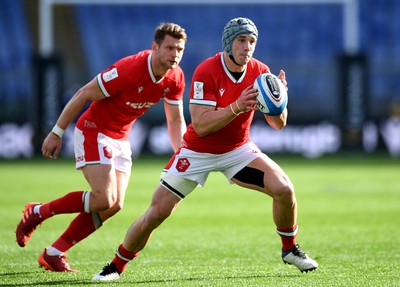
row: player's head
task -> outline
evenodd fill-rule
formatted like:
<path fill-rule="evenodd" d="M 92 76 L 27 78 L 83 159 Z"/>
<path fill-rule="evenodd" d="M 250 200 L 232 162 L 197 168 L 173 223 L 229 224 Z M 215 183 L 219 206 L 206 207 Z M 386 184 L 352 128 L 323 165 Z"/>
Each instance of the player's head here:
<path fill-rule="evenodd" d="M 154 42 L 155 42 L 160 46 L 162 43 L 166 35 L 169 35 L 177 39 L 183 39 L 186 43 L 187 41 L 187 35 L 185 31 L 182 27 L 177 24 L 171 23 L 161 23 L 156 29 L 154 35 Z"/>
<path fill-rule="evenodd" d="M 222 44 L 223 48 L 228 54 L 228 55 L 232 56 L 232 45 L 235 39 L 240 35 L 254 35 L 258 39 L 258 32 L 257 28 L 253 22 L 247 18 L 239 17 L 231 20 L 225 25 L 222 35 Z"/>
<path fill-rule="evenodd" d="M 168 70 L 173 69 L 178 66 L 183 56 L 184 51 L 187 40 L 187 36 L 185 30 L 180 26 L 176 24 L 172 23 L 161 23 L 156 29 L 154 35 L 154 39 L 152 45 L 152 65 L 153 71 L 156 76 L 164 76 Z"/>

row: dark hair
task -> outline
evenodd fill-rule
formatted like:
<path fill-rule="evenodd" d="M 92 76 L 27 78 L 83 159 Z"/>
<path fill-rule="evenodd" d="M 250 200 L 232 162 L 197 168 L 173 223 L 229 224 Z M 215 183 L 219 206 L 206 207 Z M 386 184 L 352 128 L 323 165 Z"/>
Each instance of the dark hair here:
<path fill-rule="evenodd" d="M 177 39 L 184 39 L 186 43 L 187 39 L 187 36 L 185 30 L 177 24 L 171 23 L 161 23 L 156 29 L 154 35 L 154 40 L 159 46 L 162 43 L 166 35 L 169 35 Z"/>

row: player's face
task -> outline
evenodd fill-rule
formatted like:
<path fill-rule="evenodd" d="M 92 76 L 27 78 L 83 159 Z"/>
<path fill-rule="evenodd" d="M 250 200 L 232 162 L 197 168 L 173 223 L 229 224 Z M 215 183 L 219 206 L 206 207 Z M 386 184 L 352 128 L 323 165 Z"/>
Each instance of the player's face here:
<path fill-rule="evenodd" d="M 169 35 L 166 35 L 161 45 L 155 48 L 155 55 L 158 57 L 159 61 L 158 61 L 161 66 L 166 69 L 172 69 L 176 67 L 180 62 L 182 58 L 185 46 L 185 40 L 181 39 L 177 39 Z"/>
<path fill-rule="evenodd" d="M 257 41 L 256 37 L 252 35 L 239 35 L 234 41 L 232 45 L 232 53 L 235 60 L 239 65 L 244 65 L 248 63 L 251 59 L 255 49 Z"/>

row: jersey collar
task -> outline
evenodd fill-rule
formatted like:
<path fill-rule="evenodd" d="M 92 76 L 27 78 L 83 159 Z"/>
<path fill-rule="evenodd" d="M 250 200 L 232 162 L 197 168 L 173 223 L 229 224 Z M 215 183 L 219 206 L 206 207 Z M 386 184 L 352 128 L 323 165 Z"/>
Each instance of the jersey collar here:
<path fill-rule="evenodd" d="M 232 82 L 237 83 L 241 83 L 244 78 L 246 74 L 247 68 L 247 63 L 245 67 L 245 68 L 241 77 L 237 80 L 233 77 L 226 65 L 223 55 L 225 54 L 222 51 L 221 56 L 221 62 L 224 70 L 226 74 L 231 80 Z"/>
<path fill-rule="evenodd" d="M 165 78 L 163 77 L 158 80 L 156 78 L 153 72 L 151 64 L 151 61 L 153 53 L 150 53 L 148 57 L 148 68 L 149 74 L 153 82 L 154 83 L 158 84 L 159 83 Z"/>

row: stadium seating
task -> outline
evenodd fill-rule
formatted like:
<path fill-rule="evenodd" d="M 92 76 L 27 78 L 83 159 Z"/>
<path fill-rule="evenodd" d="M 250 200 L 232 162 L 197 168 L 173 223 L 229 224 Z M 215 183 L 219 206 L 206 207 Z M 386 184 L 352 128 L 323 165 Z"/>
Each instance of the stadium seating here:
<path fill-rule="evenodd" d="M 2 1 L 0 12 L 0 69 L 1 73 L 0 86 L 0 93 L 2 99 L 6 98 L 11 99 L 22 97 L 26 97 L 29 81 L 29 77 L 30 59 L 32 51 L 32 42 L 27 28 L 22 1 L 18 0 L 13 1 Z"/>
<path fill-rule="evenodd" d="M 328 100 L 335 101 L 335 97 L 323 97 L 326 93 L 327 87 L 331 94 L 335 92 L 336 79 L 329 81 L 329 77 L 334 77 L 334 73 L 331 68 L 335 63 L 335 56 L 341 52 L 343 45 L 341 19 L 342 15 L 340 6 L 329 7 L 325 6 L 316 7 L 275 5 L 269 6 L 261 6 L 191 5 L 133 5 L 127 6 L 97 5 L 81 5 L 74 8 L 77 17 L 80 36 L 85 52 L 85 59 L 92 75 L 96 74 L 119 58 L 139 50 L 150 47 L 155 26 L 159 23 L 165 21 L 171 21 L 179 23 L 187 30 L 189 39 L 186 51 L 181 66 L 185 70 L 188 82 L 197 64 L 221 50 L 221 38 L 222 28 L 228 20 L 239 15 L 250 17 L 256 24 L 260 31 L 260 37 L 255 56 L 269 64 L 274 73 L 279 73 L 279 68 L 296 72 L 291 78 L 291 90 L 300 90 L 290 102 L 297 103 L 296 107 L 301 107 L 308 98 L 314 99 L 315 106 Z M 304 77 L 308 78 L 320 77 L 313 85 L 306 85 Z M 329 109 L 320 111 L 324 116 L 332 112 L 332 105 L 328 105 Z M 331 26 L 333 19 L 337 22 L 337 26 Z"/>
<path fill-rule="evenodd" d="M 274 73 L 278 73 L 280 68 L 286 69 L 290 83 L 290 97 L 289 106 L 300 119 L 308 119 L 310 106 L 304 106 L 308 99 L 312 99 L 315 106 L 321 108 L 313 110 L 313 117 L 334 120 L 338 97 L 338 84 L 337 56 L 343 53 L 343 15 L 341 6 L 337 4 L 299 5 L 189 5 L 166 4 L 162 5 L 141 5 L 76 5 L 68 7 L 76 20 L 76 26 L 70 31 L 77 31 L 82 51 L 81 61 L 87 70 L 89 79 L 118 59 L 142 49 L 150 48 L 154 29 L 158 23 L 167 21 L 176 22 L 186 28 L 189 38 L 186 51 L 181 65 L 185 72 L 188 84 L 195 67 L 201 61 L 221 50 L 221 33 L 223 25 L 231 18 L 241 16 L 252 18 L 259 29 L 260 35 L 255 57 L 267 63 Z M 400 1 L 392 0 L 368 0 L 359 2 L 360 12 L 359 20 L 361 52 L 367 54 L 370 67 L 369 81 L 371 101 L 380 103 L 381 110 L 376 109 L 377 116 L 382 116 L 393 97 L 400 97 L 400 16 Z M 3 0 L 0 13 L 0 100 L 2 104 L 17 98 L 26 99 L 29 95 L 31 61 L 36 35 L 31 34 L 34 29 L 29 29 L 26 17 L 26 2 L 22 0 Z"/>

